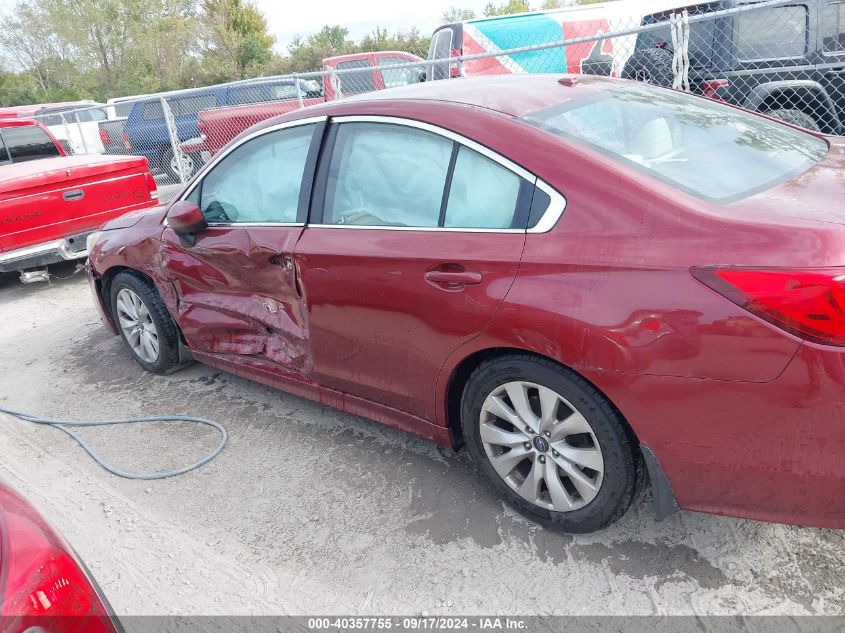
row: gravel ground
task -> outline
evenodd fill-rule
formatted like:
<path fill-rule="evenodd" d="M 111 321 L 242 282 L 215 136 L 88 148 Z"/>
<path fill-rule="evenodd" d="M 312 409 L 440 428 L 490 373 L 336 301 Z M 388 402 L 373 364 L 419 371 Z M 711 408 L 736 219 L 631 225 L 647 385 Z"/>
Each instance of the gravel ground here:
<path fill-rule="evenodd" d="M 22 286 L 12 275 L 0 277 L 0 401 L 7 406 L 53 417 L 118 417 L 180 413 L 214 418 L 226 426 L 231 440 L 223 453 L 203 470 L 154 483 L 119 479 L 98 468 L 65 434 L 0 416 L 0 472 L 31 498 L 79 551 L 119 614 L 381 614 L 776 614 L 845 614 L 845 532 L 766 524 L 683 512 L 656 524 L 645 499 L 615 526 L 596 535 L 574 537 L 548 532 L 505 508 L 480 480 L 465 454 L 440 449 L 397 431 L 196 364 L 167 378 L 144 373 L 120 343 L 101 326 L 82 274 L 48 284 Z M 195 427 L 88 429 L 85 434 L 103 454 L 127 469 L 150 470 L 188 463 L 215 445 L 215 433 Z M 72 266 L 56 267 L 55 275 L 71 275 Z"/>

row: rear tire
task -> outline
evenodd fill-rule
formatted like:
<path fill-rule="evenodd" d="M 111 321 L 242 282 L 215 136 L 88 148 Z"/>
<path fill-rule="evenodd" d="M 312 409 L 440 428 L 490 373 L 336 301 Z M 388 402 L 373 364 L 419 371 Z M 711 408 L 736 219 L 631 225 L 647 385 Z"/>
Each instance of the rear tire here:
<path fill-rule="evenodd" d="M 783 108 L 777 108 L 764 112 L 766 115 L 809 130 L 819 132 L 820 127 L 814 118 L 806 112 L 797 109 Z"/>
<path fill-rule="evenodd" d="M 549 528 L 572 533 L 589 533 L 604 528 L 621 518 L 640 493 L 645 475 L 643 461 L 634 437 L 614 407 L 595 387 L 574 372 L 549 360 L 520 353 L 485 361 L 471 375 L 464 390 L 461 408 L 461 424 L 468 448 L 480 470 L 501 496 L 521 513 Z"/>
<path fill-rule="evenodd" d="M 191 362 L 184 359 L 180 353 L 181 340 L 177 327 L 152 283 L 140 274 L 130 271 L 117 273 L 110 286 L 110 304 L 114 322 L 120 332 L 121 337 L 137 362 L 146 370 L 161 375 L 171 374 Z"/>

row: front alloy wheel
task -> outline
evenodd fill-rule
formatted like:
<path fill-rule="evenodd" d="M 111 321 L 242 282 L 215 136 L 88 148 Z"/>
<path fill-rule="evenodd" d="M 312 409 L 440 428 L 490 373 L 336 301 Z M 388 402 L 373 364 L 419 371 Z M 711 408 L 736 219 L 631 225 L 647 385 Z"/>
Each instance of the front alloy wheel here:
<path fill-rule="evenodd" d="M 117 317 L 126 340 L 133 352 L 142 360 L 147 363 L 153 364 L 157 361 L 159 354 L 159 335 L 151 314 L 149 310 L 140 297 L 132 289 L 124 288 L 118 292 L 116 301 Z"/>

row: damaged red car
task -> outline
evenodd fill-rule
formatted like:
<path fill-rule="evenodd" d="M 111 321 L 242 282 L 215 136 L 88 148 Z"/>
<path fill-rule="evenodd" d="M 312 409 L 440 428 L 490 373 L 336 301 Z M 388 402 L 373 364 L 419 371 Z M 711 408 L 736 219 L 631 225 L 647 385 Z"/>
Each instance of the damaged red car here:
<path fill-rule="evenodd" d="M 487 77 L 421 84 L 297 111 L 252 127 L 222 150 L 170 205 L 111 221 L 92 240 L 88 275 L 105 322 L 146 370 L 167 374 L 194 360 L 394 426 L 447 446 L 467 445 L 479 468 L 510 505 L 545 525 L 576 533 L 600 529 L 621 518 L 650 479 L 658 519 L 679 508 L 779 522 L 845 528 L 845 257 L 845 140 L 812 133 L 704 98 L 610 78 L 535 75 Z"/>

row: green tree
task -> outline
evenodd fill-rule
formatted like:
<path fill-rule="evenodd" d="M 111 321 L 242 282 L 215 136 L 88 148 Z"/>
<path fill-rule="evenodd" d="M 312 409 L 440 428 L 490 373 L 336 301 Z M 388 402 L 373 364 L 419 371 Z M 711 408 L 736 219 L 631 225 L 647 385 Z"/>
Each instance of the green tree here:
<path fill-rule="evenodd" d="M 273 56 L 272 49 L 275 39 L 268 31 L 266 17 L 248 0 L 203 0 L 200 22 L 205 39 L 203 49 L 203 60 L 212 79 L 222 80 L 231 79 L 242 79 L 260 74 L 263 66 L 270 62 Z"/>
<path fill-rule="evenodd" d="M 501 15 L 524 13 L 531 10 L 530 6 L 527 0 L 509 0 L 506 2 L 501 4 L 497 4 L 493 2 L 488 2 L 484 9 L 484 15 L 489 17 Z"/>
<path fill-rule="evenodd" d="M 476 18 L 477 17 L 475 11 L 471 9 L 463 8 L 452 6 L 442 14 L 441 19 L 442 23 L 448 23 L 459 22 Z"/>

